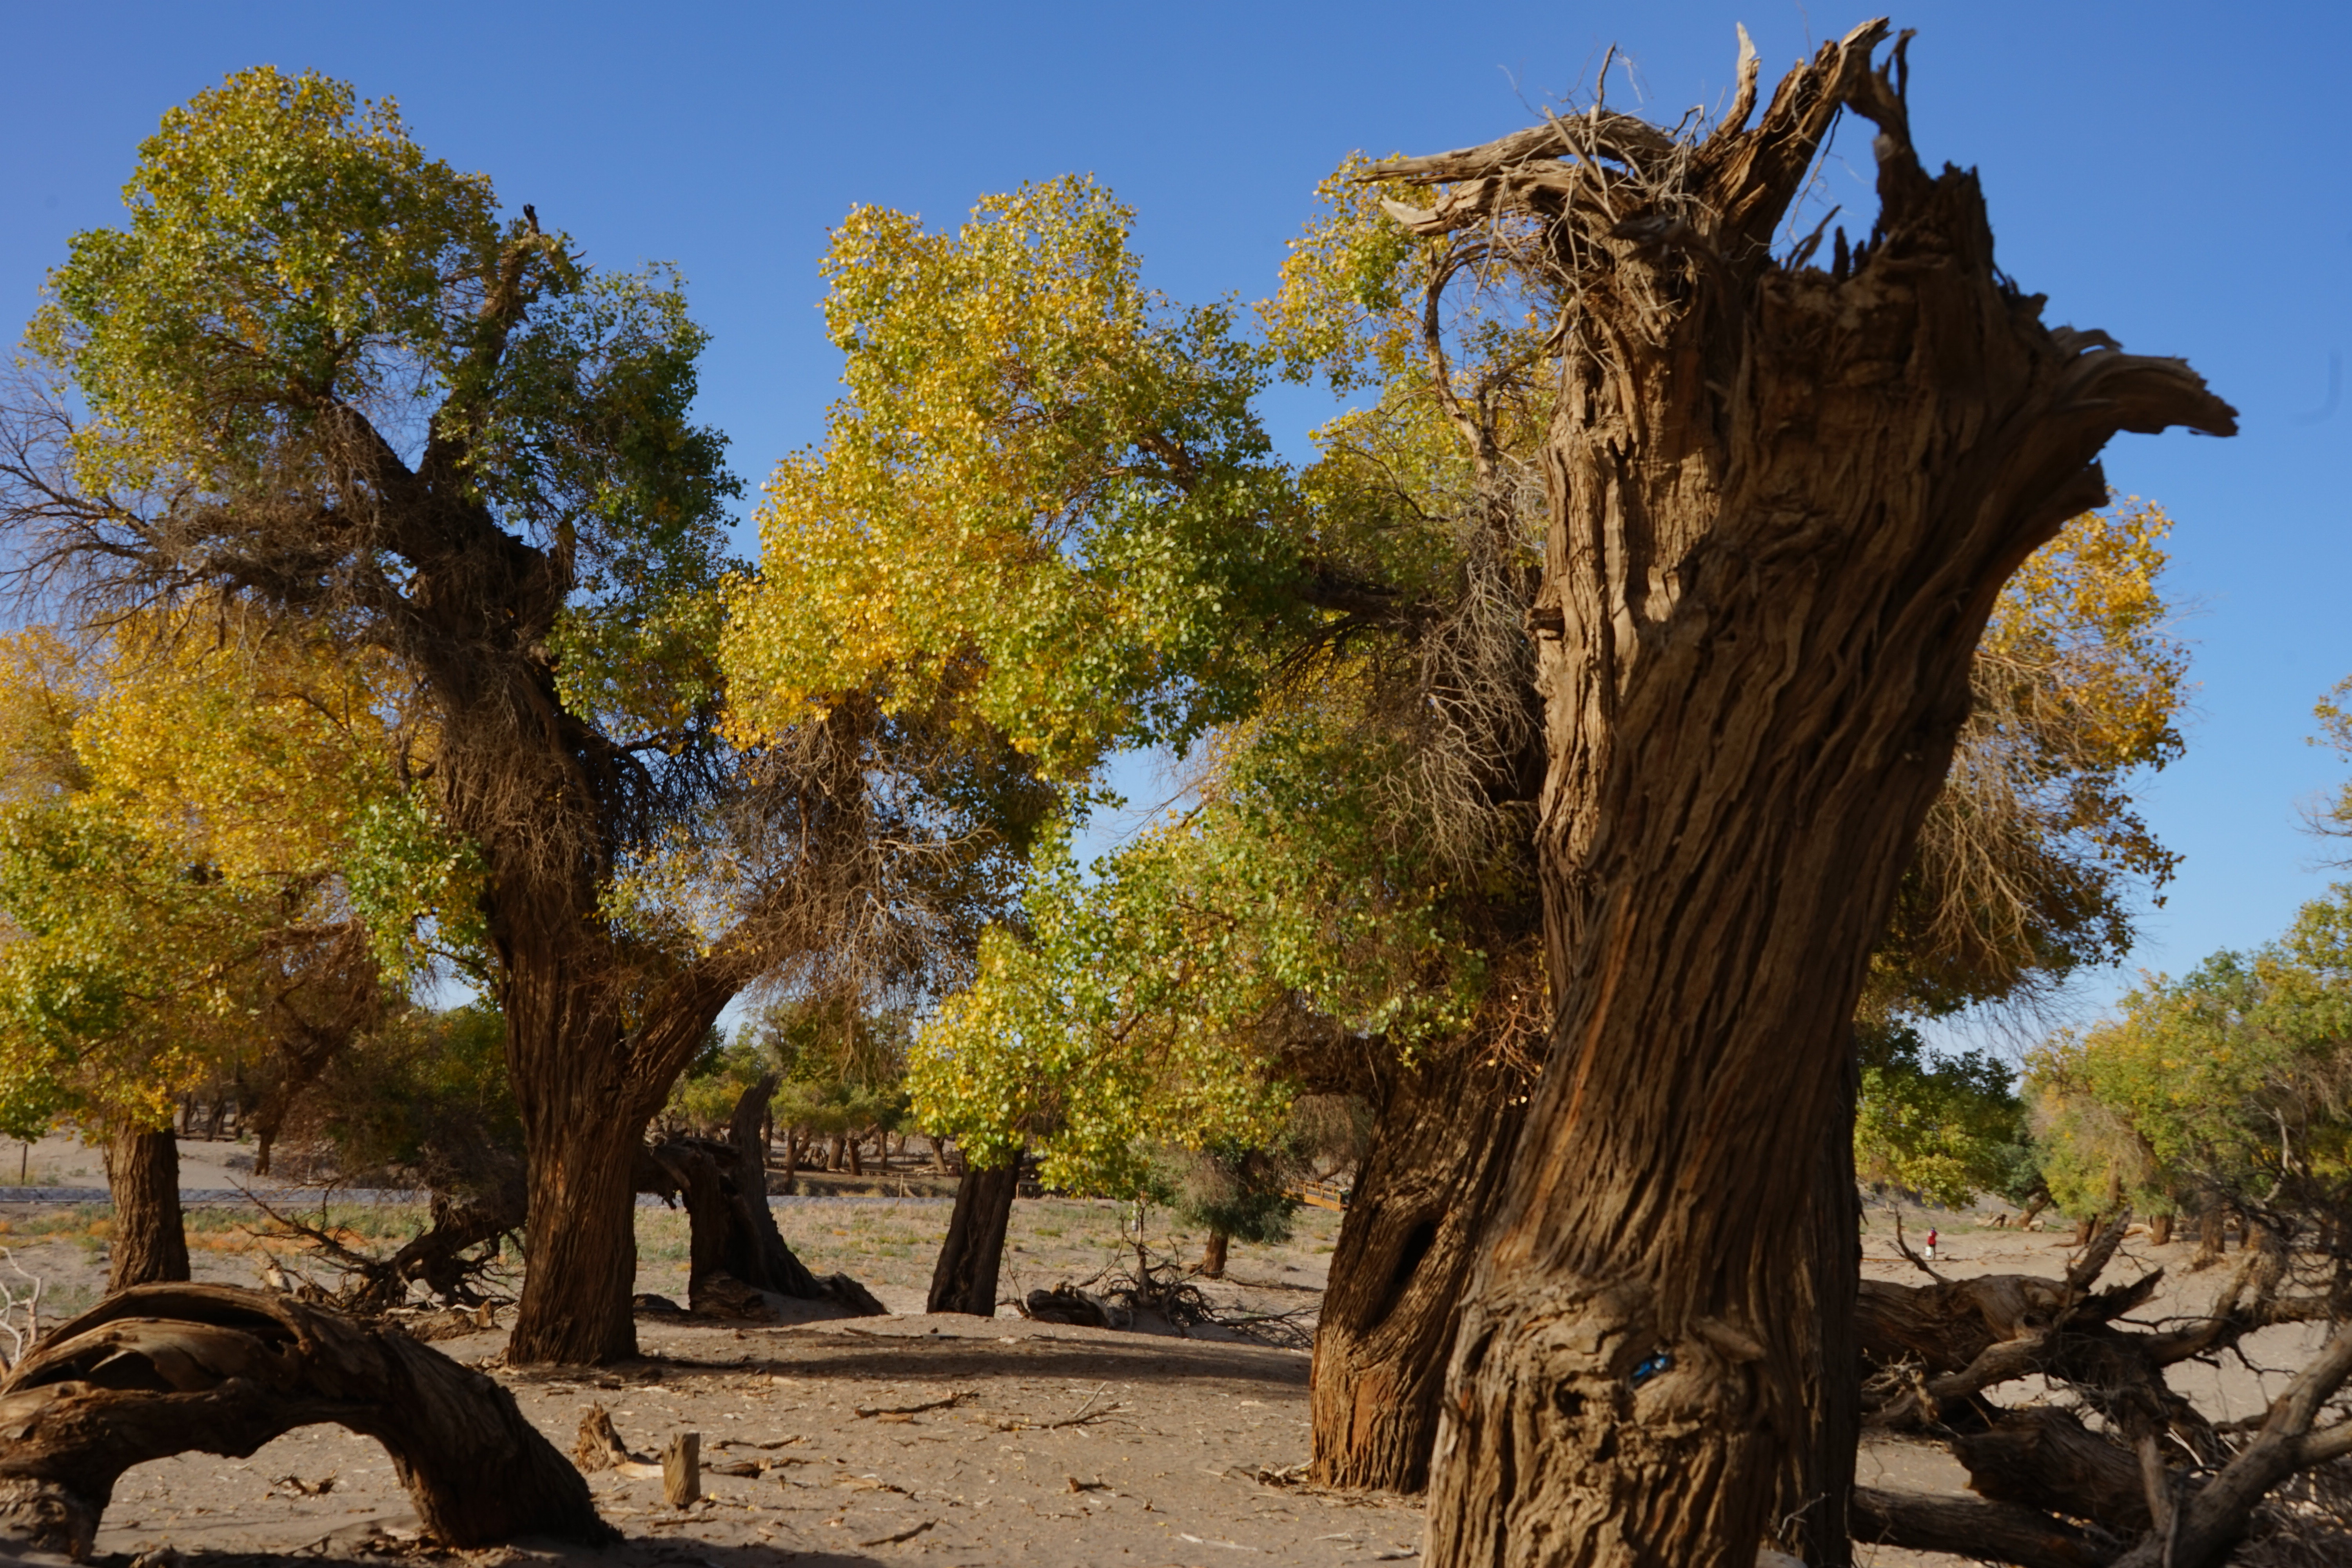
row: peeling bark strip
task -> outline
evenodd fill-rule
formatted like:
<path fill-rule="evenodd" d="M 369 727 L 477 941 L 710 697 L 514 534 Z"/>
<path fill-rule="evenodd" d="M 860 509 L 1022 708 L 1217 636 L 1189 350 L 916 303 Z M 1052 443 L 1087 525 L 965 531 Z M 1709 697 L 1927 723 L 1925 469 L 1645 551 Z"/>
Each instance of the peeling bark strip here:
<path fill-rule="evenodd" d="M 293 1427 L 331 1422 L 383 1443 L 428 1531 L 449 1547 L 481 1546 L 531 1533 L 593 1544 L 615 1538 L 595 1511 L 584 1479 L 522 1416 L 509 1394 L 490 1380 L 394 1330 L 371 1330 L 284 1297 L 220 1286 L 158 1285 L 122 1291 L 60 1328 L 0 1384 L 0 1548 L 16 1544 L 87 1557 L 117 1478 L 134 1465 L 191 1450 L 243 1458 Z"/>
<path fill-rule="evenodd" d="M 1433 206 L 1391 209 L 1423 235 L 1475 228 L 1506 207 L 1533 214 L 1568 305 L 1556 331 L 1561 394 L 1545 456 L 1553 513 L 1535 624 L 1549 760 L 1538 845 L 1558 1015 L 1549 1061 L 1487 1253 L 1474 1276 L 1449 1373 L 1431 1494 L 1433 1564 L 1744 1565 L 1773 1527 L 1784 1459 L 1856 1396 L 1851 1374 L 1821 1373 L 1822 1251 L 1807 1232 L 1864 968 L 1968 710 L 1969 658 L 2003 582 L 2066 518 L 2105 500 L 2097 451 L 2117 431 L 2234 430 L 2234 415 L 2181 363 L 2126 355 L 2102 334 L 2052 328 L 1998 269 L 1975 176 L 1922 171 L 1908 136 L 1902 43 L 1874 68 L 1888 26 L 1874 20 L 1790 72 L 1754 126 L 1755 59 L 1727 121 L 1697 141 L 1594 108 L 1475 149 L 1386 165 L 1380 176 L 1443 189 Z M 1842 108 L 1876 123 L 1881 218 L 1866 241 L 1821 269 L 1768 249 Z"/>

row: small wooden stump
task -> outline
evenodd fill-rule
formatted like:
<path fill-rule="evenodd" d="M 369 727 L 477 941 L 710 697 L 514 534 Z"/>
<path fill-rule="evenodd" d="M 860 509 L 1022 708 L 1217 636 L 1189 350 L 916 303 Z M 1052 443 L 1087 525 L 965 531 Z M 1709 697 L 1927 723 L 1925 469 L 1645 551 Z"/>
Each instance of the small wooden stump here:
<path fill-rule="evenodd" d="M 698 1453 L 699 1432 L 688 1431 L 675 1434 L 663 1450 L 661 1459 L 665 1501 L 673 1508 L 686 1508 L 700 1498 Z"/>

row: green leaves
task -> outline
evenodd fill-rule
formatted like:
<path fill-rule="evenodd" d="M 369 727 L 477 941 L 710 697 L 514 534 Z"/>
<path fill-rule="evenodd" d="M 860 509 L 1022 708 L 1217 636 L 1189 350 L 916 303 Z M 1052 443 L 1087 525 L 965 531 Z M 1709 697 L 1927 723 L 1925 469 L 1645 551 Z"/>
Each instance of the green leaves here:
<path fill-rule="evenodd" d="M 1865 1183 L 1884 1183 L 1916 1192 L 1928 1203 L 1959 1208 L 1986 1190 L 2022 1198 L 2011 1189 L 2031 1143 L 2024 1110 L 2008 1067 L 1984 1052 L 1965 1052 L 1939 1058 L 1928 1057 L 1918 1035 L 1906 1025 L 1858 1026 L 1862 1059 L 1855 1139 L 1856 1174 Z"/>
<path fill-rule="evenodd" d="M 2305 906 L 2289 932 L 2253 956 L 2220 952 L 2178 981 L 2156 975 L 2123 1000 L 2120 1016 L 2081 1032 L 2062 1031 L 2029 1058 L 2027 1089 L 2034 1105 L 2053 1194 L 2078 1212 L 2094 1212 L 2122 1198 L 2156 1212 L 2192 1200 L 2258 1201 L 2285 1207 L 2352 1199 L 2352 1117 L 2340 1092 L 2352 1052 L 2352 885 Z"/>
<path fill-rule="evenodd" d="M 165 116 L 125 188 L 130 226 L 79 235 L 26 334 L 29 348 L 78 391 L 91 416 L 72 437 L 78 484 L 123 513 L 115 555 L 134 558 L 169 532 L 172 579 L 264 593 L 287 607 L 385 614 L 448 565 L 449 518 L 421 527 L 418 507 L 487 508 L 499 528 L 544 552 L 544 559 L 472 563 L 497 582 L 442 586 L 427 621 L 438 625 L 451 593 L 495 592 L 527 618 L 520 629 L 562 662 L 558 686 L 576 712 L 631 741 L 667 737 L 676 750 L 709 744 L 720 679 L 712 658 L 726 507 L 740 485 L 724 468 L 724 438 L 690 419 L 703 334 L 667 268 L 602 274 L 582 266 L 564 236 L 499 217 L 489 181 L 425 156 L 391 102 L 362 103 L 344 83 L 263 68 L 237 73 Z"/>
<path fill-rule="evenodd" d="M 7 1103 L 152 1121 L 190 1079 L 249 1045 L 270 998 L 291 994 L 309 959 L 332 953 L 344 920 L 359 920 L 382 966 L 401 981 L 415 977 L 429 947 L 464 955 L 476 940 L 478 869 L 404 773 L 416 737 L 399 723 L 401 685 L 379 658 L 346 662 L 315 639 L 215 616 L 202 642 L 158 613 L 125 618 L 106 641 L 81 651 L 37 629 L 9 639 L 0 667 L 0 710 L 9 742 L 39 759 L 0 810 L 0 906 L 15 938 L 0 947 L 0 1078 L 28 1086 Z"/>
<path fill-rule="evenodd" d="M 165 116 L 123 192 L 131 226 L 77 236 L 27 337 L 36 352 L 69 370 L 96 418 L 78 443 L 81 483 L 93 492 L 185 485 L 207 492 L 251 482 L 280 464 L 283 444 L 333 402 L 396 419 L 421 396 L 429 377 L 449 375 L 476 330 L 476 306 L 491 285 L 502 237 L 487 180 L 424 158 L 390 102 L 361 104 L 348 87 L 309 72 L 291 78 L 268 67 L 237 73 Z"/>

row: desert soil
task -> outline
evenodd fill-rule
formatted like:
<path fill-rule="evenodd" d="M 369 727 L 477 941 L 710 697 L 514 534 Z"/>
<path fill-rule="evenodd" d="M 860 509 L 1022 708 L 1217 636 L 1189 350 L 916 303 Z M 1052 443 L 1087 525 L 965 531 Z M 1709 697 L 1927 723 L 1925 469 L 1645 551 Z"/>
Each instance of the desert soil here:
<path fill-rule="evenodd" d="M 244 1460 L 194 1454 L 132 1470 L 120 1485 L 98 1548 L 120 1564 L 166 1545 L 201 1564 L 420 1562 L 749 1564 L 753 1563 L 1143 1565 L 1336 1564 L 1417 1559 L 1423 1521 L 1413 1500 L 1324 1493 L 1284 1474 L 1308 1458 L 1306 1350 L 1247 1342 L 1211 1327 L 1180 1337 L 919 1311 L 949 1206 L 943 1199 L 778 1198 L 784 1237 L 818 1272 L 849 1271 L 894 1310 L 894 1317 L 738 1327 L 649 1313 L 639 1321 L 641 1360 L 591 1374 L 520 1373 L 499 1366 L 502 1331 L 439 1342 L 455 1358 L 488 1366 L 552 1442 L 567 1453 L 591 1404 L 603 1404 L 631 1447 L 650 1454 L 678 1430 L 701 1433 L 705 1499 L 684 1510 L 664 1506 L 659 1480 L 592 1476 L 599 1508 L 627 1539 L 604 1552 L 530 1544 L 466 1555 L 426 1552 L 385 1455 L 371 1442 L 323 1426 L 289 1435 Z M 103 1205 L 0 1203 L 0 1241 L 26 1274 L 43 1278 L 49 1322 L 92 1301 L 102 1287 L 107 1219 Z M 1122 1257 L 1124 1212 L 1115 1205 L 1051 1198 L 1015 1204 L 1004 1294 L 1087 1278 Z M 1225 1312 L 1279 1318 L 1259 1331 L 1310 1331 L 1339 1216 L 1307 1208 L 1286 1246 L 1233 1247 L 1229 1284 L 1211 1289 Z M 2249 1344 L 2248 1365 L 2179 1368 L 2175 1383 L 2216 1418 L 2247 1415 L 2274 1394 L 2310 1342 L 2304 1331 L 2277 1330 Z M 1945 1273 L 2062 1272 L 2068 1237 L 1986 1229 L 1968 1216 L 1911 1214 L 1910 1234 L 1940 1224 Z M 189 1226 L 196 1278 L 250 1285 L 270 1244 L 251 1207 L 226 1203 L 194 1210 Z M 1939 1447 L 1885 1439 L 1864 1447 L 1860 1479 L 1873 1486 L 1962 1491 L 1966 1474 Z M 684 1299 L 684 1216 L 655 1206 L 639 1210 L 640 1292 Z M 2191 1248 L 2134 1243 L 2112 1277 L 2164 1265 L 2168 1285 L 2146 1315 L 2161 1318 L 2210 1298 L 2220 1272 L 2187 1273 Z M 330 1216 L 361 1244 L 405 1235 L 415 1211 L 379 1204 L 336 1208 Z M 222 1145 L 188 1144 L 184 1185 L 208 1190 L 250 1181 Z M 1880 1210 L 1864 1236 L 1868 1274 L 1916 1280 Z M 60 1186 L 94 1177 L 96 1160 L 64 1146 L 35 1151 Z M 1864 1546 L 1858 1560 L 1875 1568 L 1950 1563 L 1952 1559 Z M 1191 1257 L 1200 1241 L 1153 1220 L 1154 1249 Z"/>

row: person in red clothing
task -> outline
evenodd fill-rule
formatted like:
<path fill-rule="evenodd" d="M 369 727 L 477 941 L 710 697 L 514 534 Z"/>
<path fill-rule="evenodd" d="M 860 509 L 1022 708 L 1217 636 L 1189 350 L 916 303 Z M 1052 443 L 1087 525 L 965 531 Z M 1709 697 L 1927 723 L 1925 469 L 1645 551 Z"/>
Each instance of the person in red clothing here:
<path fill-rule="evenodd" d="M 1931 1227 L 1926 1238 L 1926 1258 L 1931 1261 L 1936 1258 L 1938 1235 L 1937 1228 Z"/>

